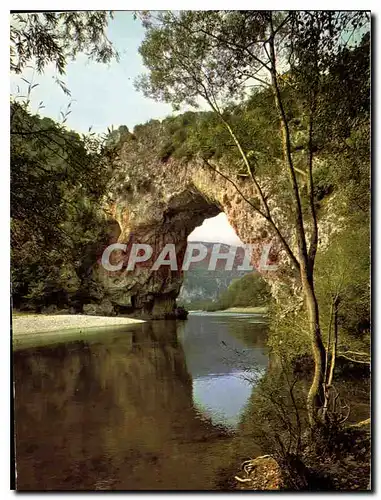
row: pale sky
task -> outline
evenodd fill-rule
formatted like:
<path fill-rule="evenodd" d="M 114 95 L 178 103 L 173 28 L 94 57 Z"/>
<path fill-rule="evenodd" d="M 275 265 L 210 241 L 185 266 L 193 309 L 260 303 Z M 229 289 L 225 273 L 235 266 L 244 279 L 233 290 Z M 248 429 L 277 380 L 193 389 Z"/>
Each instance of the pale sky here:
<path fill-rule="evenodd" d="M 144 30 L 139 20 L 134 20 L 131 12 L 116 12 L 108 27 L 108 36 L 120 54 L 120 61 L 106 65 L 90 61 L 83 55 L 79 55 L 75 61 L 69 62 L 66 69 L 66 74 L 62 77 L 56 74 L 54 64 L 48 66 L 42 76 L 29 67 L 22 75 L 11 74 L 10 88 L 13 96 L 26 94 L 27 84 L 21 79 L 24 78 L 38 85 L 31 92 L 31 110 L 37 112 L 40 102 L 44 107 L 38 113 L 60 121 L 60 113 L 65 111 L 71 100 L 71 110 L 66 123 L 68 127 L 82 133 L 87 133 L 90 127 L 97 133 L 106 132 L 108 127 L 126 125 L 131 131 L 135 125 L 147 122 L 151 119 L 162 119 L 171 114 L 173 110 L 169 104 L 159 103 L 147 98 L 135 90 L 133 83 L 135 78 L 145 71 L 138 49 L 144 37 Z M 207 220 L 190 235 L 191 240 L 212 241 L 234 244 L 241 243 L 228 222 L 225 214 L 221 213 L 216 217 Z M 55 77 L 62 79 L 71 92 L 71 97 L 66 96 L 55 81 Z"/>
<path fill-rule="evenodd" d="M 131 12 L 116 12 L 113 20 L 109 23 L 108 36 L 120 54 L 120 63 L 115 61 L 107 65 L 90 61 L 83 55 L 79 55 L 75 61 L 69 62 L 66 69 L 66 75 L 58 78 L 63 79 L 71 92 L 71 98 L 65 95 L 61 89 L 54 81 L 56 74 L 54 64 L 48 66 L 43 75 L 33 74 L 33 69 L 29 69 L 21 76 L 11 75 L 11 94 L 18 94 L 16 85 L 19 85 L 21 95 L 25 94 L 26 84 L 21 77 L 38 84 L 33 90 L 31 96 L 32 110 L 36 111 L 41 100 L 45 107 L 40 113 L 58 120 L 60 116 L 60 112 L 65 110 L 69 102 L 73 100 L 71 107 L 72 111 L 67 120 L 67 126 L 79 132 L 86 133 L 91 125 L 94 132 L 104 132 L 113 124 L 115 128 L 126 124 L 131 131 L 136 124 L 144 123 L 152 118 L 162 119 L 171 114 L 173 110 L 169 104 L 159 103 L 146 98 L 134 89 L 133 82 L 136 77 L 145 71 L 138 49 L 144 37 L 144 31 L 139 20 L 134 20 Z"/>
<path fill-rule="evenodd" d="M 188 241 L 196 241 L 219 242 L 234 245 L 243 245 L 243 244 L 229 223 L 225 213 L 220 213 L 220 214 L 212 218 L 205 219 L 202 225 L 196 228 L 188 237 Z"/>

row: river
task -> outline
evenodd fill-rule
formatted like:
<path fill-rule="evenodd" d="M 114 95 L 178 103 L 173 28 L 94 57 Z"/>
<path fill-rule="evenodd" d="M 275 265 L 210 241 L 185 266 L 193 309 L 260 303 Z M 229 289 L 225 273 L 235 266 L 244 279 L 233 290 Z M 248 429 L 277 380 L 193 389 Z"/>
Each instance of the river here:
<path fill-rule="evenodd" d="M 219 488 L 219 479 L 229 467 L 248 457 L 240 439 L 240 422 L 253 389 L 267 369 L 266 325 L 262 316 L 255 315 L 220 313 L 191 313 L 187 321 L 160 321 L 143 323 L 128 327 L 125 331 L 108 331 L 78 340 L 19 350 L 14 353 L 16 460 L 18 490 L 208 490 Z"/>

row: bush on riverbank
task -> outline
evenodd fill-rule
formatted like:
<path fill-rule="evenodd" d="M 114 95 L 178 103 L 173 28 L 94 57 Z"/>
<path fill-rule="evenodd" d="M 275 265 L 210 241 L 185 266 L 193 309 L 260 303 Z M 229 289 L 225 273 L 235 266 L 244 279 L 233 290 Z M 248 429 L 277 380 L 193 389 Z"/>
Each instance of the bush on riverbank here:
<path fill-rule="evenodd" d="M 370 412 L 370 376 L 369 369 L 353 365 L 345 359 L 338 361 L 334 390 L 336 394 L 335 407 L 329 406 L 326 422 L 317 424 L 310 428 L 305 405 L 305 398 L 313 372 L 313 365 L 308 359 L 297 357 L 292 364 L 279 357 L 275 358 L 270 355 L 269 372 L 253 390 L 252 396 L 240 424 L 241 432 L 265 453 L 275 459 L 280 468 L 281 490 L 364 490 L 368 488 L 370 475 L 370 432 L 368 419 Z M 239 478 L 248 480 L 244 482 L 236 481 L 236 489 L 258 489 L 258 485 L 266 485 L 266 480 L 258 476 L 266 473 L 255 467 L 248 471 L 246 466 L 242 471 L 235 471 Z M 358 426 L 359 420 L 365 424 Z"/>

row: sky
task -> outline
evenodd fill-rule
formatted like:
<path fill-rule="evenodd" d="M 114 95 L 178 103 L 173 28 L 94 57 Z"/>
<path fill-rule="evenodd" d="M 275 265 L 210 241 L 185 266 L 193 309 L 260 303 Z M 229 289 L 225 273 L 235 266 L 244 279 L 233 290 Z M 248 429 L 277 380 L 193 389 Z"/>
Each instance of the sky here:
<path fill-rule="evenodd" d="M 144 31 L 139 20 L 134 20 L 131 12 L 117 12 L 110 22 L 108 30 L 108 36 L 120 54 L 120 62 L 114 61 L 107 65 L 91 61 L 84 55 L 79 55 L 75 61 L 69 62 L 66 69 L 66 76 L 62 77 L 71 92 L 71 98 L 67 97 L 54 81 L 56 74 L 54 63 L 48 66 L 43 75 L 34 74 L 33 69 L 28 69 L 22 76 L 11 75 L 11 93 L 17 93 L 16 85 L 19 85 L 21 93 L 25 94 L 26 84 L 20 76 L 39 85 L 33 89 L 31 96 L 32 109 L 36 111 L 41 100 L 45 107 L 42 114 L 59 120 L 60 111 L 64 111 L 72 99 L 71 111 L 66 124 L 78 132 L 86 133 L 91 125 L 93 131 L 100 133 L 105 132 L 112 124 L 116 128 L 121 125 L 127 125 L 130 130 L 137 124 L 144 123 L 152 118 L 162 119 L 171 114 L 172 109 L 169 104 L 159 103 L 146 98 L 134 89 L 133 81 L 136 77 L 146 71 L 137 50 L 144 37 Z"/>
<path fill-rule="evenodd" d="M 114 61 L 107 65 L 90 61 L 83 55 L 79 55 L 76 60 L 68 63 L 65 76 L 61 77 L 56 72 L 54 64 L 49 65 L 41 76 L 30 67 L 21 75 L 11 75 L 11 95 L 26 95 L 27 85 L 23 79 L 38 85 L 31 91 L 31 110 L 36 113 L 41 102 L 44 107 L 39 109 L 39 114 L 61 121 L 60 115 L 67 110 L 67 106 L 71 102 L 71 112 L 67 118 L 67 126 L 81 133 L 87 133 L 90 127 L 96 133 L 106 132 L 108 127 L 126 125 L 131 131 L 135 125 L 147 122 L 151 119 L 163 119 L 172 113 L 171 105 L 154 101 L 145 97 L 133 87 L 135 78 L 146 71 L 138 51 L 140 45 L 144 38 L 144 30 L 139 20 L 134 20 L 132 12 L 116 12 L 108 27 L 108 36 L 120 54 L 120 62 Z M 224 214 L 207 220 L 189 236 L 192 241 L 215 241 L 230 244 L 240 244 L 239 240 Z M 62 79 L 70 90 L 71 96 L 66 96 L 55 80 L 56 76 Z"/>
<path fill-rule="evenodd" d="M 220 242 L 232 245 L 243 245 L 243 244 L 229 223 L 225 213 L 220 213 L 220 214 L 212 218 L 205 219 L 202 225 L 196 228 L 188 237 L 188 241 Z"/>

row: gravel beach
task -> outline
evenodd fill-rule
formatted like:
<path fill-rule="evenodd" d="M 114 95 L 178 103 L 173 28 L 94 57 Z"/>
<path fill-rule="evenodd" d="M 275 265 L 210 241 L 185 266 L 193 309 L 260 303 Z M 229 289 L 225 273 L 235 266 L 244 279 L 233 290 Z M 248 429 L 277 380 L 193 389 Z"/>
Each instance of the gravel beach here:
<path fill-rule="evenodd" d="M 74 329 L 82 329 L 112 326 L 120 326 L 134 324 L 144 322 L 141 320 L 132 318 L 122 317 L 91 316 L 87 315 L 54 315 L 32 314 L 21 314 L 19 315 L 14 315 L 12 319 L 12 327 L 13 335 L 20 336 L 31 334 L 62 331 Z"/>

